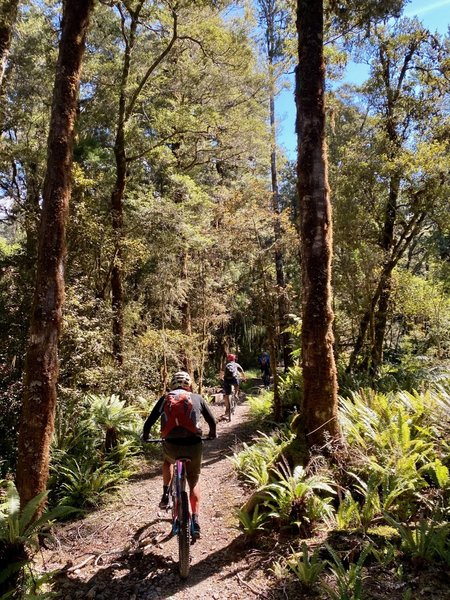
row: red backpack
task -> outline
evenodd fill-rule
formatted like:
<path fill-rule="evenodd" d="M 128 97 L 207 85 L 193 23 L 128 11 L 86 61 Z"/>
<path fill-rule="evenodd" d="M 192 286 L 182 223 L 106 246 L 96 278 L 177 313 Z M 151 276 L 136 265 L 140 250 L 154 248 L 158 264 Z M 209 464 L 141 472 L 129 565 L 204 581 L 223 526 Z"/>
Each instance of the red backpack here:
<path fill-rule="evenodd" d="M 193 406 L 191 394 L 185 390 L 180 389 L 167 392 L 164 400 L 161 415 L 161 437 L 165 439 L 174 427 L 181 427 L 190 432 L 198 435 L 201 431 L 197 421 L 197 416 Z"/>

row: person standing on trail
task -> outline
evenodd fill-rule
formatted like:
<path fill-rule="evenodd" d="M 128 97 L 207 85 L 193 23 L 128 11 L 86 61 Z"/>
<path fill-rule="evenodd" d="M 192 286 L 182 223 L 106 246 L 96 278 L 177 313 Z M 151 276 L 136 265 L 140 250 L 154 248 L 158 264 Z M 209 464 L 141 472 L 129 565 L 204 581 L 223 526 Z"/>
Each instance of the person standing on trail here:
<path fill-rule="evenodd" d="M 261 375 L 264 386 L 268 387 L 270 383 L 270 376 L 271 372 L 270 367 L 270 356 L 267 351 L 263 351 L 258 357 L 258 363 L 261 371 Z"/>
<path fill-rule="evenodd" d="M 243 369 L 240 364 L 236 362 L 236 356 L 230 353 L 226 357 L 226 364 L 224 370 L 224 394 L 225 412 L 225 416 L 229 415 L 230 405 L 229 397 L 232 392 L 232 386 L 235 385 L 235 393 L 239 398 L 239 388 L 241 379 L 245 381 L 245 374 Z"/>
<path fill-rule="evenodd" d="M 216 422 L 208 406 L 201 395 L 192 393 L 192 381 L 190 375 L 182 370 L 174 374 L 171 381 L 170 390 L 157 401 L 144 424 L 142 436 L 143 441 L 148 440 L 151 427 L 161 418 L 161 436 L 163 440 L 163 450 L 164 460 L 162 469 L 163 479 L 163 493 L 158 507 L 165 509 L 169 507 L 169 488 L 173 472 L 173 466 L 177 458 L 182 456 L 190 459 L 186 466 L 186 472 L 190 493 L 190 500 L 194 532 L 195 537 L 200 537 L 199 513 L 200 489 L 199 479 L 201 468 L 203 446 L 202 439 L 202 430 L 200 426 L 200 417 L 203 416 L 209 427 L 208 438 L 212 439 L 216 438 Z"/>

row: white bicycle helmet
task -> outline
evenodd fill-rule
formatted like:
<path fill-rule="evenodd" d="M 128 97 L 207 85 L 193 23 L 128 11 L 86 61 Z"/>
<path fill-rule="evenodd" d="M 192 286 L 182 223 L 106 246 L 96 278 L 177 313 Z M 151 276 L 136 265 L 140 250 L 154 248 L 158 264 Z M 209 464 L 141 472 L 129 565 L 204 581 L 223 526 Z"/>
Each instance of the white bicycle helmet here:
<path fill-rule="evenodd" d="M 175 373 L 172 377 L 170 386 L 172 390 L 180 388 L 190 389 L 192 385 L 192 380 L 189 374 L 183 371 L 180 371 Z"/>

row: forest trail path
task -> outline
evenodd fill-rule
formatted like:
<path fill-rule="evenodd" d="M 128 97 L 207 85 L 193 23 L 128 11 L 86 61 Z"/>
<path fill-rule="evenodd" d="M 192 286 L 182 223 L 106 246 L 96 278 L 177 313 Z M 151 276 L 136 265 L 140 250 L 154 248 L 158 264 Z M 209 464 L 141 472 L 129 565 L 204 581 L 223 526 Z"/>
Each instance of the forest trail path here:
<path fill-rule="evenodd" d="M 218 421 L 218 438 L 205 444 L 201 479 L 202 489 L 201 518 L 202 538 L 191 547 L 192 560 L 190 574 L 186 581 L 180 580 L 177 568 L 177 538 L 166 539 L 171 527 L 169 514 L 157 508 L 162 489 L 162 484 L 159 460 L 148 466 L 122 490 L 122 499 L 75 522 L 57 527 L 57 549 L 43 551 L 42 557 L 46 570 L 62 569 L 57 588 L 64 600 L 154 600 L 158 599 L 191 600 L 197 599 L 228 600 L 276 597 L 267 590 L 270 586 L 266 564 L 267 552 L 251 549 L 244 542 L 243 536 L 235 527 L 234 507 L 241 506 L 247 494 L 238 480 L 228 459 L 236 446 L 250 439 L 255 432 L 248 415 L 248 408 L 245 404 L 238 404 L 232 423 L 219 419 L 224 410 L 222 405 L 211 407 Z"/>

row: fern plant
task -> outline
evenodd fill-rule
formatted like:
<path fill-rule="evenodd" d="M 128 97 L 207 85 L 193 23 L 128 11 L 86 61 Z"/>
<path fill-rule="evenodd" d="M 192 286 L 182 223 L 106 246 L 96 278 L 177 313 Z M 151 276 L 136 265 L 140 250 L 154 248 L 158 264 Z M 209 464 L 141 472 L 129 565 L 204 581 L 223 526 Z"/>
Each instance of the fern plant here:
<path fill-rule="evenodd" d="M 104 431 L 104 448 L 108 453 L 117 446 L 120 437 L 126 434 L 132 434 L 141 423 L 141 418 L 137 409 L 132 406 L 126 406 L 124 401 L 120 400 L 119 396 L 112 394 L 111 396 L 93 395 L 88 397 L 89 405 L 89 416 L 87 420 L 87 425 Z"/>
<path fill-rule="evenodd" d="M 89 506 L 97 506 L 106 495 L 115 491 L 119 488 L 121 481 L 129 475 L 129 472 L 114 463 L 106 461 L 99 466 L 96 460 L 89 457 L 85 460 L 68 457 L 66 463 L 58 465 L 58 481 L 56 493 L 59 500 L 60 504 L 75 506 L 82 509 Z"/>
<path fill-rule="evenodd" d="M 327 545 L 327 549 L 333 560 L 327 561 L 333 574 L 335 579 L 336 587 L 332 587 L 325 582 L 320 585 L 331 600 L 364 600 L 363 586 L 362 586 L 364 578 L 363 571 L 364 564 L 371 550 L 371 545 L 367 546 L 360 555 L 357 563 L 352 563 L 346 568 L 338 554 L 334 549 Z"/>
<path fill-rule="evenodd" d="M 348 529 L 357 528 L 361 526 L 360 506 L 356 500 L 352 496 L 349 490 L 344 492 L 344 497 L 340 503 L 336 512 L 335 517 L 336 525 L 338 529 Z"/>
<path fill-rule="evenodd" d="M 307 544 L 303 542 L 301 553 L 294 553 L 287 559 L 286 563 L 287 567 L 291 570 L 305 587 L 310 588 L 317 584 L 320 575 L 327 564 L 319 556 L 319 551 L 317 548 L 311 556 Z"/>
<path fill-rule="evenodd" d="M 269 518 L 268 512 L 260 512 L 260 506 L 258 503 L 251 514 L 241 509 L 237 509 L 233 512 L 239 521 L 239 526 L 247 536 L 254 536 L 258 531 L 262 531 Z"/>
<path fill-rule="evenodd" d="M 281 455 L 284 449 L 290 443 L 290 436 L 280 431 L 276 431 L 273 435 L 268 435 L 262 432 L 258 432 L 259 436 L 250 447 L 247 443 L 243 443 L 243 449 L 229 458 L 239 475 L 254 485 L 258 487 L 268 482 L 269 476 L 269 469 Z"/>
<path fill-rule="evenodd" d="M 293 472 L 285 461 L 279 465 L 275 472 L 278 480 L 269 484 L 263 488 L 269 497 L 267 504 L 271 510 L 271 516 L 279 519 L 283 522 L 302 528 L 308 528 L 315 522 L 325 517 L 331 517 L 333 511 L 331 503 L 331 498 L 335 493 L 332 480 L 328 476 L 316 474 L 308 477 L 303 467 L 297 465 Z M 324 498 L 321 494 L 327 494 Z"/>
<path fill-rule="evenodd" d="M 436 523 L 430 520 L 421 520 L 416 527 L 410 527 L 399 522 L 394 519 L 389 515 L 385 515 L 385 519 L 394 527 L 398 530 L 401 538 L 401 548 L 407 555 L 414 559 L 419 558 L 429 562 L 440 561 L 450 564 L 450 523 Z"/>
<path fill-rule="evenodd" d="M 70 507 L 59 506 L 51 510 L 46 511 L 39 517 L 35 518 L 36 512 L 47 496 L 47 492 L 43 492 L 30 500 L 21 512 L 20 507 L 20 498 L 13 481 L 1 481 L 0 486 L 3 490 L 0 506 L 0 593 L 7 591 L 17 585 L 23 568 L 30 562 L 30 550 L 37 547 L 37 533 L 44 535 L 43 529 L 52 521 L 67 515 L 74 510 Z"/>

